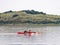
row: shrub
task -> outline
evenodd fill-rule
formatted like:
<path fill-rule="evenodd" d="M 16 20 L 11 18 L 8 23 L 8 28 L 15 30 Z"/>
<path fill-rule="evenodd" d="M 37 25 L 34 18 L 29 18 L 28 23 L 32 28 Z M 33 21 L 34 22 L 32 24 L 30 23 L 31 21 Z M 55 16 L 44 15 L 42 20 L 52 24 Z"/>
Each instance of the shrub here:
<path fill-rule="evenodd" d="M 45 16 L 46 13 L 33 10 L 23 10 L 23 12 L 26 12 L 28 14 L 44 14 Z"/>
<path fill-rule="evenodd" d="M 6 13 L 10 13 L 14 11 L 11 10 L 9 11 L 3 12 Z"/>
<path fill-rule="evenodd" d="M 19 14 L 14 14 L 13 17 L 17 17 L 18 15 Z"/>

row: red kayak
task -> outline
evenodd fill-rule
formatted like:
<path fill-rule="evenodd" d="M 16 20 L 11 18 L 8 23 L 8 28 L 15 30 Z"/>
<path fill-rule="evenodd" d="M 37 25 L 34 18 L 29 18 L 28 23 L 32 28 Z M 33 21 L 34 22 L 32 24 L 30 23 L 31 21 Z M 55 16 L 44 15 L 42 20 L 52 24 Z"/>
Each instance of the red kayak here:
<path fill-rule="evenodd" d="M 23 32 L 17 32 L 17 34 L 26 34 Z M 35 32 L 27 32 L 28 34 L 33 33 L 37 33 Z"/>
<path fill-rule="evenodd" d="M 17 32 L 18 35 L 22 34 L 26 35 L 31 36 L 34 34 L 35 34 L 39 35 L 40 33 L 41 32 L 36 32 L 29 31 L 25 32 Z"/>

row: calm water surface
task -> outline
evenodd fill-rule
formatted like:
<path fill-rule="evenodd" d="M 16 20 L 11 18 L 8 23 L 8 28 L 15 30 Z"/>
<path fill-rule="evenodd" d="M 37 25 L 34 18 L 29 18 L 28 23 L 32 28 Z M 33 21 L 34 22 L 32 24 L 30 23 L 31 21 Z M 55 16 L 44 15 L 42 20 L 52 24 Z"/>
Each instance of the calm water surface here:
<path fill-rule="evenodd" d="M 11 26 L 13 27 L 5 26 L 0 26 L 0 44 L 3 45 L 60 45 L 60 26 L 44 26 L 40 27 L 42 26 L 38 27 L 21 27 Z M 18 36 L 16 33 L 19 31 L 29 30 L 29 29 L 33 31 L 37 31 L 38 33 L 38 31 L 42 33 L 38 36 L 36 35 L 31 36 L 30 38 L 27 36 L 22 35 Z"/>

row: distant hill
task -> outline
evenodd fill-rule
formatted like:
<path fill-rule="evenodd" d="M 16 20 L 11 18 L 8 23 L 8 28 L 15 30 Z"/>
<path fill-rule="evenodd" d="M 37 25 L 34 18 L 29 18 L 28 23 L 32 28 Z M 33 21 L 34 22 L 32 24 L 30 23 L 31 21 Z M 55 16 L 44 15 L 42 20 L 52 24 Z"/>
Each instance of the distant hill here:
<path fill-rule="evenodd" d="M 28 10 L 16 11 L 10 11 L 12 10 L 5 12 L 4 13 L 0 13 L 0 24 L 24 24 L 22 23 L 26 24 L 24 23 L 33 24 L 60 24 L 60 16 L 56 15 L 47 14 L 43 12 L 40 12 L 32 10 Z"/>

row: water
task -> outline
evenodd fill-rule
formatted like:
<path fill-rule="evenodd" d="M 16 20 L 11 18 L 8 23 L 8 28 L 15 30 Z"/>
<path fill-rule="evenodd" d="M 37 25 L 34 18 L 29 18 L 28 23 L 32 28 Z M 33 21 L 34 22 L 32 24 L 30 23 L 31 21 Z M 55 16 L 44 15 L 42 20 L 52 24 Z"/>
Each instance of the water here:
<path fill-rule="evenodd" d="M 27 27 L 29 28 L 25 27 L 21 27 L 11 26 L 13 27 L 5 26 L 0 26 L 0 44 L 3 45 L 60 45 L 60 26 L 49 26 L 35 27 Z M 29 29 L 33 31 L 37 31 L 38 33 L 38 31 L 42 33 L 38 36 L 36 35 L 34 35 L 30 37 L 22 35 L 20 35 L 18 36 L 16 32 L 21 31 L 28 30 Z"/>

